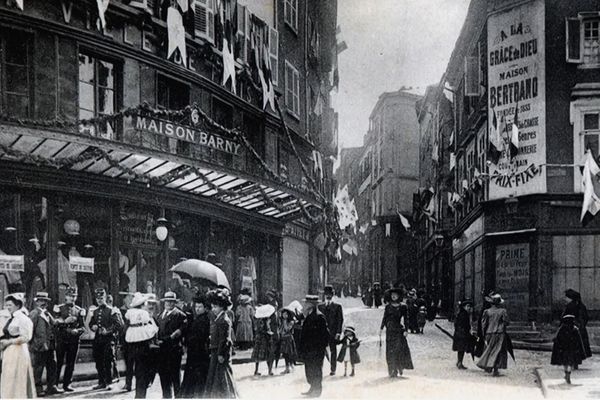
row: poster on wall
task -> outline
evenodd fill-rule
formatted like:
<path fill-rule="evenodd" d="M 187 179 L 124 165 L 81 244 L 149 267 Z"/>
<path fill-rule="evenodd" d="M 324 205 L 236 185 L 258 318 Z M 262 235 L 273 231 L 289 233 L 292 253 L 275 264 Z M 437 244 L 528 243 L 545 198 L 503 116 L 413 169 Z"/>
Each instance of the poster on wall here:
<path fill-rule="evenodd" d="M 0 271 L 20 271 L 24 272 L 24 255 L 0 255 Z"/>
<path fill-rule="evenodd" d="M 526 312 L 529 305 L 529 280 L 530 276 L 529 243 L 520 243 L 498 246 L 496 248 L 496 289 L 504 298 L 511 318 L 527 318 Z"/>
<path fill-rule="evenodd" d="M 497 164 L 491 163 L 489 167 L 490 180 L 489 187 L 489 199 L 496 199 L 538 193 L 545 193 L 546 189 L 545 109 L 545 28 L 544 1 L 534 0 L 491 15 L 488 19 L 488 126 L 491 143 L 497 143 L 501 156 Z M 513 123 L 516 118 L 518 130 L 513 131 Z"/>
<path fill-rule="evenodd" d="M 73 256 L 69 256 L 69 269 L 74 272 L 89 273 L 94 273 L 94 258 L 79 257 Z"/>

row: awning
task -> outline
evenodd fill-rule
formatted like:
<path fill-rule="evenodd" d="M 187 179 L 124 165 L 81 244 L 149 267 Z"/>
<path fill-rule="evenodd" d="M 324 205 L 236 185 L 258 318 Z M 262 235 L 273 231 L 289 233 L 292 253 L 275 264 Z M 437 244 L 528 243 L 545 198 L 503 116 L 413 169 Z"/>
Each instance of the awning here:
<path fill-rule="evenodd" d="M 44 129 L 0 124 L 0 160 L 37 164 L 41 161 L 52 163 L 52 160 L 61 160 L 60 165 L 50 165 L 61 169 L 141 183 L 207 198 L 265 217 L 285 222 L 302 216 L 302 206 L 309 210 L 320 206 L 319 202 L 308 193 L 304 193 L 296 188 L 246 173 L 167 153 L 125 144 L 120 142 Z M 72 160 L 77 162 L 64 164 L 64 160 Z"/>

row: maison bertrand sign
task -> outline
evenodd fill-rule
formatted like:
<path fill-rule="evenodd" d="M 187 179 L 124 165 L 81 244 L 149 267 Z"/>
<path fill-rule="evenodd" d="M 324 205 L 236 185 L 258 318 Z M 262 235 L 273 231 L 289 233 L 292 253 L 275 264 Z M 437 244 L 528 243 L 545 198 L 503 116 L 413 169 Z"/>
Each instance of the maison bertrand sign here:
<path fill-rule="evenodd" d="M 545 132 L 545 9 L 543 0 L 534 0 L 517 5 L 489 16 L 488 21 L 488 124 L 490 135 L 493 134 L 494 112 L 499 128 L 505 127 L 500 133 L 500 150 L 504 149 L 498 165 L 491 164 L 489 170 L 490 176 L 489 199 L 496 199 L 535 193 L 542 193 L 546 191 L 546 180 L 545 169 L 542 165 L 546 163 Z M 512 124 L 518 107 L 519 144 L 518 153 L 511 161 L 508 153 Z"/>
<path fill-rule="evenodd" d="M 188 126 L 183 125 L 172 122 L 151 117 L 138 115 L 134 117 L 133 123 L 134 129 L 141 132 L 154 134 L 191 143 L 234 155 L 239 155 L 241 144 L 234 140 Z"/>

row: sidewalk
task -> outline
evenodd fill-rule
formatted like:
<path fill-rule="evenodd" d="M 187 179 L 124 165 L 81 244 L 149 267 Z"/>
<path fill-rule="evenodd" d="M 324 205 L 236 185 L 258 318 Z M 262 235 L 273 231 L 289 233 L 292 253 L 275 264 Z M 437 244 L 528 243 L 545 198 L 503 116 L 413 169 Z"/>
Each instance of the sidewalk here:
<path fill-rule="evenodd" d="M 600 360 L 593 357 L 591 359 L 585 360 L 578 370 L 572 372 L 571 377 L 572 385 L 565 384 L 564 373 L 562 366 L 548 366 L 537 368 L 536 371 L 542 391 L 546 398 L 553 399 L 600 399 L 600 381 L 598 378 L 600 371 Z"/>

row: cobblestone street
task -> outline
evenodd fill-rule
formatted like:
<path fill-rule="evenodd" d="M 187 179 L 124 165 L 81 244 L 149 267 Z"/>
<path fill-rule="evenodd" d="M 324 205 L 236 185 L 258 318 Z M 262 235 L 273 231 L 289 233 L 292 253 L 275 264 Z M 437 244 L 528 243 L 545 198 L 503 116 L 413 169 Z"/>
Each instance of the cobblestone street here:
<path fill-rule="evenodd" d="M 384 398 L 400 395 L 404 398 L 472 398 L 501 399 L 526 398 L 530 399 L 543 398 L 533 369 L 548 366 L 550 353 L 519 350 L 515 351 L 516 363 L 509 359 L 509 368 L 498 378 L 491 377 L 475 366 L 469 358 L 466 363 L 468 370 L 460 371 L 454 366 L 456 354 L 451 351 L 451 340 L 431 323 L 426 326 L 424 335 L 408 335 L 415 369 L 411 371 L 406 371 L 403 378 L 395 380 L 388 379 L 385 358 L 385 342 L 379 348 L 378 331 L 384 309 L 366 309 L 355 299 L 342 299 L 345 309 L 345 323 L 356 327 L 359 336 L 363 341 L 359 351 L 363 362 L 357 366 L 355 377 L 343 377 L 343 365 L 338 365 L 338 374 L 332 377 L 328 376 L 329 366 L 325 360 L 323 398 L 369 398 L 375 395 Z M 264 398 L 266 389 L 271 398 L 302 398 L 301 393 L 307 389 L 303 366 L 298 366 L 292 374 L 282 376 L 283 367 L 280 363 L 273 376 L 253 377 L 254 364 L 234 365 L 234 372 L 240 394 L 244 398 Z M 90 391 L 94 382 L 81 382 L 77 388 L 77 392 L 65 397 L 76 398 L 133 398 L 133 393 L 125 393 L 118 390 L 123 383 L 113 384 L 113 390 L 109 392 Z M 158 376 L 148 394 L 148 398 L 161 398 L 160 382 Z M 434 321 L 451 332 L 453 327 L 447 320 Z M 266 373 L 266 365 L 262 364 L 261 372 Z"/>

